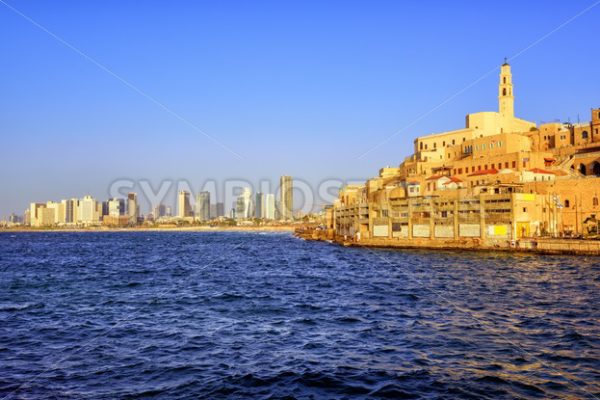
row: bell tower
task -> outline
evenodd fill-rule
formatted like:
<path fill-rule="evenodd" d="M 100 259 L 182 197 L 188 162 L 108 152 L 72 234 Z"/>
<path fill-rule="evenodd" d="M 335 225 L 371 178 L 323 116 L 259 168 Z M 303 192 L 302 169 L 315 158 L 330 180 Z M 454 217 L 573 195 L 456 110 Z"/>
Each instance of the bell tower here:
<path fill-rule="evenodd" d="M 514 117 L 514 102 L 511 67 L 508 63 L 505 57 L 505 62 L 501 65 L 499 88 L 499 113 L 504 116 L 510 117 Z"/>

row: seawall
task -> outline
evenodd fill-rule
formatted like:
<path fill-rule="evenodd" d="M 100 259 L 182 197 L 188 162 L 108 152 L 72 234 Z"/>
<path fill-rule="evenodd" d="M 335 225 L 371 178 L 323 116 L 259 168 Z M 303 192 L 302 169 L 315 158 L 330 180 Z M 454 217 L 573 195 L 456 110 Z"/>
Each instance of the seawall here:
<path fill-rule="evenodd" d="M 348 247 L 363 247 L 409 249 L 456 250 L 522 252 L 540 254 L 558 254 L 571 255 L 600 256 L 600 240 L 571 239 L 557 238 L 531 238 L 514 241 L 501 241 L 486 243 L 477 238 L 466 238 L 457 240 L 451 239 L 429 239 L 425 238 L 405 239 L 398 238 L 390 239 L 376 239 L 370 238 L 358 240 L 350 240 L 335 235 L 330 231 L 307 229 L 296 229 L 295 236 L 307 240 L 327 241 Z"/>

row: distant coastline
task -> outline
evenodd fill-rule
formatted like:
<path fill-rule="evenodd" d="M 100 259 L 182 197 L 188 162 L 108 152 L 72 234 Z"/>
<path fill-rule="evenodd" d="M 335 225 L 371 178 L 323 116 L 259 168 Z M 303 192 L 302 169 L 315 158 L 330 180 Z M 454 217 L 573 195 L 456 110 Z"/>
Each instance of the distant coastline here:
<path fill-rule="evenodd" d="M 56 228 L 33 228 L 27 227 L 1 228 L 0 233 L 4 232 L 8 233 L 49 232 L 290 232 L 294 232 L 295 227 L 291 225 L 278 225 L 276 226 L 184 226 L 168 226 L 146 227 L 127 227 L 119 228 L 99 226 L 100 227 L 82 227 L 78 228 L 74 227 Z"/>

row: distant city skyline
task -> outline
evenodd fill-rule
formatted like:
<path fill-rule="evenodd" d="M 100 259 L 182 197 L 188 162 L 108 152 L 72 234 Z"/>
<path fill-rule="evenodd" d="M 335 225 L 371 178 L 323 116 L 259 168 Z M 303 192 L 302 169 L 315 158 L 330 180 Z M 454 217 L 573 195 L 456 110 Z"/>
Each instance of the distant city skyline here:
<path fill-rule="evenodd" d="M 314 185 L 326 179 L 365 180 L 382 165 L 398 165 L 411 151 L 413 138 L 462 126 L 464 115 L 473 110 L 494 110 L 497 102 L 489 94 L 497 84 L 498 65 L 506 55 L 517 74 L 519 116 L 535 122 L 587 120 L 590 107 L 599 106 L 600 83 L 596 77 L 600 54 L 592 50 L 600 9 L 591 1 L 486 4 L 473 2 L 403 4 L 389 3 L 217 4 L 178 3 L 169 5 L 124 3 L 55 3 L 11 1 L 9 5 L 57 36 L 53 37 L 8 7 L 0 3 L 0 32 L 11 39 L 0 43 L 0 50 L 7 61 L 3 66 L 0 111 L 4 168 L 0 168 L 0 218 L 22 213 L 32 201 L 69 199 L 86 195 L 108 200 L 110 185 L 118 179 L 148 180 L 154 188 L 166 179 L 188 181 L 196 194 L 206 180 L 246 179 L 258 187 L 259 180 L 268 179 L 276 191 L 280 170 Z M 176 211 L 177 187 L 171 187 L 166 205 Z M 143 211 L 155 206 L 139 199 Z M 140 186 L 127 190 L 141 194 Z"/>

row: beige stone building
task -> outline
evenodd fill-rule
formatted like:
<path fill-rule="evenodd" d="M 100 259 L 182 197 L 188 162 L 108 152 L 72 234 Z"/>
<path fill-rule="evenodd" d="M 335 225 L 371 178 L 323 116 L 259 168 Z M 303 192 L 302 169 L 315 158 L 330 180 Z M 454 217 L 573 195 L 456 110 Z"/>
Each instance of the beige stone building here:
<path fill-rule="evenodd" d="M 515 117 L 513 80 L 510 65 L 505 62 L 500 69 L 497 112 L 480 112 L 467 115 L 465 128 L 418 137 L 414 142 L 414 152 L 396 168 L 382 168 L 377 176 L 360 185 L 350 185 L 342 189 L 330 212 L 333 229 L 337 235 L 357 241 L 369 239 L 392 240 L 472 240 L 491 245 L 506 246 L 519 239 L 539 236 L 598 235 L 600 180 L 600 109 L 592 109 L 591 122 L 580 124 L 549 123 L 540 125 Z"/>

